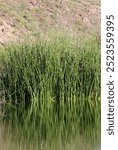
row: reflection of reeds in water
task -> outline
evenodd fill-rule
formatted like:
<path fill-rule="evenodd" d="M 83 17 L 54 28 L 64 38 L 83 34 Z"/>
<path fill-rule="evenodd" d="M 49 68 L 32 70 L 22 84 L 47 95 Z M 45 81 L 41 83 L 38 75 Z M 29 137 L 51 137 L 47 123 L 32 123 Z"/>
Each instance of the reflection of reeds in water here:
<path fill-rule="evenodd" d="M 51 139 L 52 137 L 56 139 L 58 136 L 62 136 L 59 138 L 66 139 L 70 134 L 74 136 L 79 128 L 81 132 L 85 129 L 85 125 L 96 125 L 100 120 L 100 59 L 99 42 L 95 39 L 91 40 L 91 39 L 84 43 L 79 45 L 79 43 L 63 38 L 64 39 L 47 42 L 40 41 L 38 44 L 32 45 L 12 46 L 5 49 L 5 53 L 1 54 L 3 73 L 1 77 L 2 89 L 5 93 L 2 98 L 5 99 L 4 112 L 5 110 L 5 119 L 11 124 L 20 126 L 22 129 L 20 133 L 30 139 L 30 137 L 37 135 L 39 132 L 38 138 Z"/>
<path fill-rule="evenodd" d="M 32 140 L 27 140 L 24 135 L 23 136 L 20 129 L 20 132 L 18 128 L 14 130 L 4 130 L 3 134 L 2 132 L 2 136 L 0 139 L 0 146 L 1 150 L 37 150 L 95 150 L 97 149 L 95 148 L 100 146 L 100 130 L 98 127 L 97 129 L 89 128 L 89 131 L 85 130 L 83 134 L 77 132 L 75 136 L 69 136 L 68 139 L 61 139 L 63 138 L 59 135 L 56 139 L 52 137 L 52 138 L 51 142 L 49 139 L 45 140 L 41 140 L 38 138 L 34 138 L 34 136 L 33 135 Z"/>

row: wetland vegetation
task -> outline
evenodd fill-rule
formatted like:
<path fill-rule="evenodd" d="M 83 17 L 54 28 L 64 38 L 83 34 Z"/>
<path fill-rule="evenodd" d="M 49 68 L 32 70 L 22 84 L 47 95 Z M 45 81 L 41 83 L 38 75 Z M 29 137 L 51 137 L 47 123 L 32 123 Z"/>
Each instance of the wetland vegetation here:
<path fill-rule="evenodd" d="M 27 150 L 25 149 L 38 150 L 94 150 L 100 143 L 100 40 L 95 37 L 85 40 L 74 40 L 71 38 L 63 37 L 49 40 L 42 39 L 34 44 L 32 43 L 17 45 L 12 45 L 2 48 L 0 52 L 0 67 L 1 71 L 0 75 L 1 97 L 1 123 L 0 143 L 2 143 L 2 150 L 18 150 Z M 3 138 L 8 143 L 2 142 Z"/>

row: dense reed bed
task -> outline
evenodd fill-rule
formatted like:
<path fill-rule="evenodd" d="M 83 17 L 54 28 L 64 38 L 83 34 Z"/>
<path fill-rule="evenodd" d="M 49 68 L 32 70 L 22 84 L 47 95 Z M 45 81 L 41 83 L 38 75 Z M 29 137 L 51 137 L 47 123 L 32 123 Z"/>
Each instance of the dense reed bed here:
<path fill-rule="evenodd" d="M 60 135 L 66 139 L 67 135 L 76 133 L 79 127 L 81 131 L 87 126 L 95 125 L 94 126 L 100 122 L 100 44 L 98 39 L 94 38 L 84 41 L 77 41 L 67 38 L 60 38 L 53 40 L 41 40 L 35 44 L 31 44 L 14 45 L 4 48 L 0 55 L 1 59 L 1 76 L 0 74 L 1 82 L 1 89 L 2 93 L 1 98 L 2 102 L 4 103 L 2 109 L 4 115 L 3 119 L 13 126 L 17 124 L 21 127 L 21 136 L 26 131 L 25 135 L 28 139 L 33 135 L 37 134 L 39 130 L 40 132 L 39 137 L 42 138 L 56 137 Z M 35 129 L 35 131 L 31 129 Z"/>

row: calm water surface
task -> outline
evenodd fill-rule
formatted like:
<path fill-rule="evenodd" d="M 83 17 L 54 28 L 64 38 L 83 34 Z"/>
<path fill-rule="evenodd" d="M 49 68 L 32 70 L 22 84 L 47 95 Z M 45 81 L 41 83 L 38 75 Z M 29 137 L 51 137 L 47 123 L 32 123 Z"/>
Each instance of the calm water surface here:
<path fill-rule="evenodd" d="M 45 139 L 40 140 L 39 136 L 34 132 L 34 136 L 33 134 L 31 135 L 29 134 L 30 137 L 24 135 L 20 130 L 21 129 L 13 129 L 15 128 L 9 129 L 3 125 L 0 125 L 0 150 L 100 150 L 100 128 L 96 129 L 90 128 L 92 129 L 87 130 L 84 132 L 79 132 L 73 135 L 69 135 L 69 136 L 65 138 L 60 135 L 55 139 L 54 137 L 50 138 L 50 136 Z M 55 135 L 56 133 L 56 128 L 55 130 Z M 30 134 L 30 129 L 29 132 Z"/>

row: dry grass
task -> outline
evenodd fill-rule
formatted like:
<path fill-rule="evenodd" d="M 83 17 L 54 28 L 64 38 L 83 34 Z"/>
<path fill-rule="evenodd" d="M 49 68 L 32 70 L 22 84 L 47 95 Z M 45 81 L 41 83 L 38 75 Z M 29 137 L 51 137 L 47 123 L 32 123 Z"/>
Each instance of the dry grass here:
<path fill-rule="evenodd" d="M 68 33 L 72 35 L 84 35 L 82 34 L 88 35 L 98 31 L 100 23 L 100 1 L 98 0 L 83 0 L 85 1 L 79 0 L 58 0 L 60 1 L 54 0 L 49 1 L 43 0 L 26 0 L 28 1 L 22 0 L 8 0 L 10 1 L 4 0 L 0 0 L 0 21 L 1 19 L 0 28 L 0 42 L 4 44 L 8 41 L 17 41 L 23 38 L 30 35 L 30 38 L 37 38 L 37 35 L 41 33 L 47 34 L 51 31 L 53 30 L 57 30 L 63 32 L 63 30 Z"/>

